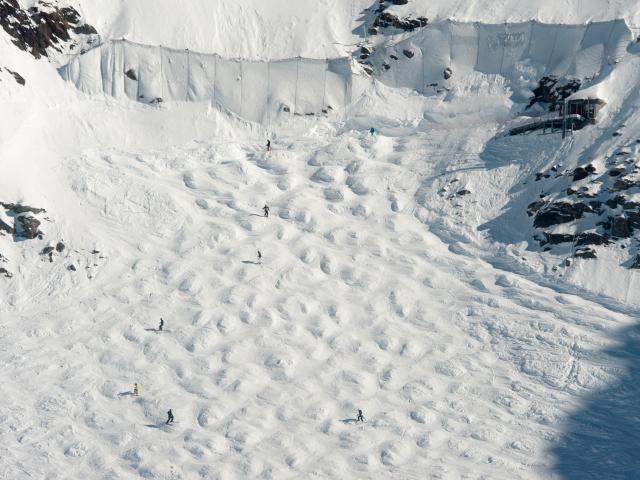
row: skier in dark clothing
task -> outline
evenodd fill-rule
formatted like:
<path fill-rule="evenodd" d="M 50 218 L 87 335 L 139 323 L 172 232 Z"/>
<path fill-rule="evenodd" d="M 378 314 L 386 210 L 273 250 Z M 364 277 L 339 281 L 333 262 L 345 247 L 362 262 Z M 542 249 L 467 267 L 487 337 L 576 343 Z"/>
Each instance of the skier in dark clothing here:
<path fill-rule="evenodd" d="M 362 409 L 361 411 L 359 408 L 357 417 L 356 422 L 363 422 L 364 424 L 364 419 Z"/>
<path fill-rule="evenodd" d="M 167 413 L 168 417 L 166 424 L 169 424 L 174 422 L 174 417 L 171 409 L 169 409 Z"/>
<path fill-rule="evenodd" d="M 158 326 L 158 331 L 162 331 L 163 329 L 164 322 L 162 318 L 160 320 L 159 328 Z"/>
<path fill-rule="evenodd" d="M 267 152 L 271 152 L 271 142 L 268 138 L 267 143 Z"/>
<path fill-rule="evenodd" d="M 269 206 L 265 204 L 263 208 L 264 213 L 264 217 L 268 218 L 269 216 Z"/>
<path fill-rule="evenodd" d="M 258 259 L 258 263 L 261 263 L 262 257 L 262 255 L 260 251 L 258 249 L 257 253 Z"/>

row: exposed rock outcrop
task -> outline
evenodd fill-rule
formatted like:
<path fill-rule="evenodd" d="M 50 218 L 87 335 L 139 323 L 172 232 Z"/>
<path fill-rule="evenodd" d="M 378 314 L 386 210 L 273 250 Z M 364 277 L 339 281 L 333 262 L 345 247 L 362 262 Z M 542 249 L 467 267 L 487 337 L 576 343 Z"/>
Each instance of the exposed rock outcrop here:
<path fill-rule="evenodd" d="M 565 83 L 560 83 L 560 80 L 557 76 L 552 75 L 543 77 L 540 81 L 538 85 L 533 91 L 534 96 L 530 98 L 530 103 L 526 106 L 527 110 L 536 104 L 540 104 L 546 106 L 549 111 L 554 111 L 559 110 L 560 106 L 564 100 L 580 89 L 582 82 L 578 79 L 570 79 L 565 81 Z"/>
<path fill-rule="evenodd" d="M 16 82 L 17 83 L 22 86 L 26 85 L 26 80 L 18 73 L 5 67 L 4 68 L 0 68 L 0 74 L 3 70 L 5 71 L 10 75 L 11 75 Z"/>
<path fill-rule="evenodd" d="M 534 226 L 537 228 L 544 228 L 573 221 L 582 218 L 585 211 L 592 211 L 591 206 L 581 203 L 574 204 L 566 202 L 556 202 L 539 211 L 536 215 L 534 221 Z"/>
<path fill-rule="evenodd" d="M 625 216 L 617 216 L 612 220 L 611 233 L 613 237 L 622 238 L 627 238 L 631 236 L 632 230 Z"/>
<path fill-rule="evenodd" d="M 401 18 L 388 12 L 381 12 L 374 20 L 372 28 L 381 29 L 394 28 L 406 31 L 412 31 L 427 26 L 429 20 L 425 17 L 411 18 Z"/>
<path fill-rule="evenodd" d="M 17 217 L 16 231 L 16 235 L 28 239 L 33 239 L 43 236 L 39 229 L 41 222 L 33 216 L 26 216 L 25 215 Z"/>
<path fill-rule="evenodd" d="M 13 43 L 20 48 L 30 53 L 37 58 L 48 56 L 50 47 L 60 52 L 62 46 L 68 44 L 72 49 L 78 45 L 72 40 L 72 34 L 77 36 L 98 34 L 95 28 L 85 23 L 76 9 L 70 6 L 61 7 L 41 0 L 28 9 L 21 6 L 17 0 L 0 0 L 0 27 L 4 29 L 12 39 Z"/>
<path fill-rule="evenodd" d="M 28 239 L 40 238 L 44 235 L 39 229 L 42 222 L 33 215 L 45 213 L 45 209 L 14 203 L 0 202 L 0 206 L 5 210 L 6 218 L 13 217 L 13 227 L 0 218 L 0 233 L 5 232 L 14 236 L 14 237 Z"/>
<path fill-rule="evenodd" d="M 576 258 L 591 259 L 596 259 L 597 257 L 596 252 L 594 249 L 590 248 L 584 248 L 586 249 L 577 250 L 574 255 Z"/>
<path fill-rule="evenodd" d="M 534 228 L 549 230 L 536 232 L 532 237 L 544 251 L 554 251 L 553 245 L 573 243 L 576 257 L 591 259 L 598 258 L 594 246 L 618 245 L 621 250 L 633 250 L 634 244 L 629 239 L 640 240 L 640 141 L 621 147 L 604 159 L 604 168 L 596 167 L 596 162 L 563 170 L 556 165 L 548 170 L 536 173 L 536 179 L 545 183 L 539 198 L 529 204 L 526 211 L 528 216 L 533 218 Z M 635 251 L 626 265 L 640 269 L 640 254 Z M 562 225 L 555 232 L 551 227 Z M 557 253 L 567 252 L 561 248 Z M 575 185 L 569 182 L 582 182 Z"/>

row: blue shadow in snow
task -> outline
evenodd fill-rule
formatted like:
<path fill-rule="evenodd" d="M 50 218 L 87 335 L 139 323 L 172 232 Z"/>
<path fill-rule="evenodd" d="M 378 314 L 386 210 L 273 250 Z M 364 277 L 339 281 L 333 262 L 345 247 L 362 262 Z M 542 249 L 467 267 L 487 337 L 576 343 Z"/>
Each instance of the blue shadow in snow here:
<path fill-rule="evenodd" d="M 587 399 L 583 407 L 569 416 L 564 434 L 552 450 L 556 459 L 553 470 L 562 480 L 628 480 L 640 478 L 640 324 L 622 330 L 618 337 L 619 342 L 616 347 L 604 350 L 601 354 L 619 365 L 618 380 L 604 389 L 596 392 Z"/>

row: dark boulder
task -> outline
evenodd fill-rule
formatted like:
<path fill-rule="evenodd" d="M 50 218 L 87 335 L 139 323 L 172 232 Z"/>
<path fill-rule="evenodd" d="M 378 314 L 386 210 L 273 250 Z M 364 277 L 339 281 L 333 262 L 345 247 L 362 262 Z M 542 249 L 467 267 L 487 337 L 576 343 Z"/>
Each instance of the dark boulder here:
<path fill-rule="evenodd" d="M 577 250 L 574 255 L 576 258 L 591 259 L 597 259 L 597 256 L 595 250 L 590 248 L 586 248 L 586 249 Z"/>
<path fill-rule="evenodd" d="M 64 252 L 65 246 L 63 242 L 58 242 L 55 248 L 58 253 Z"/>
<path fill-rule="evenodd" d="M 596 172 L 596 168 L 590 162 L 585 168 L 586 171 L 590 174 L 595 174 Z"/>
<path fill-rule="evenodd" d="M 549 243 L 555 245 L 565 243 L 572 243 L 575 237 L 571 234 L 556 234 L 545 232 L 544 233 L 546 240 L 545 244 Z"/>
<path fill-rule="evenodd" d="M 557 76 L 551 75 L 541 78 L 537 87 L 533 90 L 534 96 L 530 98 L 530 102 L 525 109 L 528 109 L 537 103 L 542 104 L 547 104 L 549 111 L 555 111 L 559 109 L 565 99 L 580 89 L 581 81 L 577 79 L 570 79 L 562 84 Z"/>
<path fill-rule="evenodd" d="M 589 174 L 585 168 L 581 167 L 577 167 L 573 172 L 573 181 L 578 181 L 588 177 Z"/>
<path fill-rule="evenodd" d="M 634 186 L 636 186 L 636 182 L 630 180 L 626 178 L 618 178 L 614 183 L 613 188 L 612 186 L 612 191 L 619 191 L 626 190 Z"/>
<path fill-rule="evenodd" d="M 532 216 L 547 204 L 548 203 L 542 200 L 538 200 L 538 201 L 532 203 L 528 205 L 527 212 L 528 216 Z"/>
<path fill-rule="evenodd" d="M 6 268 L 2 267 L 0 267 L 0 275 L 2 275 L 7 278 L 11 278 L 13 276 L 11 272 L 9 272 Z"/>
<path fill-rule="evenodd" d="M 455 194 L 459 196 L 464 196 L 470 194 L 471 192 L 470 190 L 466 189 L 462 189 Z"/>
<path fill-rule="evenodd" d="M 31 207 L 32 206 L 10 203 L 0 202 L 0 206 L 1 206 L 11 213 L 18 215 L 19 214 L 30 212 L 36 214 L 43 213 L 47 211 L 41 208 Z"/>
<path fill-rule="evenodd" d="M 622 205 L 623 209 L 626 210 L 634 210 L 640 208 L 640 203 L 627 200 L 626 198 Z"/>
<path fill-rule="evenodd" d="M 130 79 L 136 81 L 138 80 L 137 77 L 136 73 L 134 69 L 131 68 L 125 71 L 125 75 Z"/>
<path fill-rule="evenodd" d="M 631 228 L 636 229 L 640 229 L 640 212 L 625 212 L 625 213 L 627 217 L 627 221 Z"/>
<path fill-rule="evenodd" d="M 588 202 L 588 204 L 592 211 L 592 212 L 599 214 L 603 213 L 600 211 L 603 204 L 601 201 L 596 201 L 592 200 Z"/>
<path fill-rule="evenodd" d="M 640 254 L 637 254 L 635 259 L 631 265 L 630 268 L 633 269 L 640 269 Z"/>
<path fill-rule="evenodd" d="M 13 234 L 14 232 L 14 228 L 9 225 L 1 219 L 0 220 L 0 232 L 4 231 L 9 234 Z"/>
<path fill-rule="evenodd" d="M 428 18 L 422 16 L 415 19 L 413 18 L 400 18 L 395 15 L 385 11 L 386 7 L 382 6 L 376 11 L 379 13 L 373 20 L 372 27 L 378 29 L 383 29 L 392 27 L 406 31 L 413 31 L 416 29 L 426 26 L 428 23 Z"/>
<path fill-rule="evenodd" d="M 413 51 L 406 49 L 404 51 L 403 49 L 403 54 L 408 58 L 410 59 L 414 57 L 414 55 L 415 55 Z"/>
<path fill-rule="evenodd" d="M 622 166 L 617 166 L 610 170 L 609 173 L 610 176 L 618 176 L 622 174 L 625 170 L 626 169 Z"/>
<path fill-rule="evenodd" d="M 609 208 L 614 209 L 615 209 L 620 205 L 624 204 L 625 200 L 626 200 L 624 196 L 619 195 L 617 196 L 612 198 L 606 199 L 605 203 Z"/>
<path fill-rule="evenodd" d="M 609 239 L 606 235 L 601 235 L 597 233 L 593 232 L 584 232 L 579 234 L 576 240 L 576 246 L 597 245 L 607 245 L 611 243 Z"/>
<path fill-rule="evenodd" d="M 453 74 L 452 68 L 448 67 L 444 69 L 443 74 L 444 79 L 447 80 L 451 78 Z"/>
<path fill-rule="evenodd" d="M 585 212 L 590 212 L 592 210 L 591 206 L 580 203 L 573 204 L 566 202 L 557 202 L 539 211 L 536 215 L 534 221 L 534 226 L 537 228 L 544 228 L 560 224 L 568 223 L 581 218 Z"/>
<path fill-rule="evenodd" d="M 611 234 L 613 237 L 622 238 L 626 238 L 630 237 L 632 232 L 632 228 L 629 224 L 626 217 L 622 216 L 617 216 L 612 220 Z"/>
<path fill-rule="evenodd" d="M 26 84 L 26 80 L 18 73 L 7 68 L 5 69 L 12 75 L 14 79 L 18 84 L 23 86 Z"/>
<path fill-rule="evenodd" d="M 42 233 L 39 231 L 40 221 L 34 217 L 30 216 L 18 216 L 17 220 L 20 226 L 19 232 L 19 236 L 29 239 L 35 239 Z"/>

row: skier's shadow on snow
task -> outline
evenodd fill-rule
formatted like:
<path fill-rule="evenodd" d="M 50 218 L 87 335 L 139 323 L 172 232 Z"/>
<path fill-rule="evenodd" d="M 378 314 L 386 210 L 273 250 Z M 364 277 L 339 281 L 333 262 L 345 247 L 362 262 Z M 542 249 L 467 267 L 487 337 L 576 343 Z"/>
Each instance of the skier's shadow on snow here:
<path fill-rule="evenodd" d="M 243 260 L 242 262 L 243 264 L 247 264 L 260 265 L 260 262 L 247 260 Z"/>
<path fill-rule="evenodd" d="M 149 424 L 145 425 L 146 427 L 151 428 L 160 429 L 164 429 L 164 427 L 166 427 L 170 426 L 165 423 L 163 421 L 162 423 L 154 424 Z"/>
<path fill-rule="evenodd" d="M 134 396 L 134 392 L 130 391 L 124 391 L 126 392 L 122 392 L 118 393 L 118 396 L 121 397 L 130 396 Z"/>
<path fill-rule="evenodd" d="M 640 324 L 621 330 L 616 338 L 619 343 L 597 355 L 615 360 L 620 370 L 613 370 L 618 375 L 615 382 L 596 392 L 587 399 L 581 408 L 568 416 L 564 434 L 551 450 L 556 459 L 553 469 L 563 480 L 637 479 L 640 471 L 640 456 L 638 452 L 640 445 Z"/>
<path fill-rule="evenodd" d="M 348 418 L 344 419 L 341 419 L 340 422 L 347 424 L 353 424 L 357 423 L 357 419 L 355 418 Z"/>

